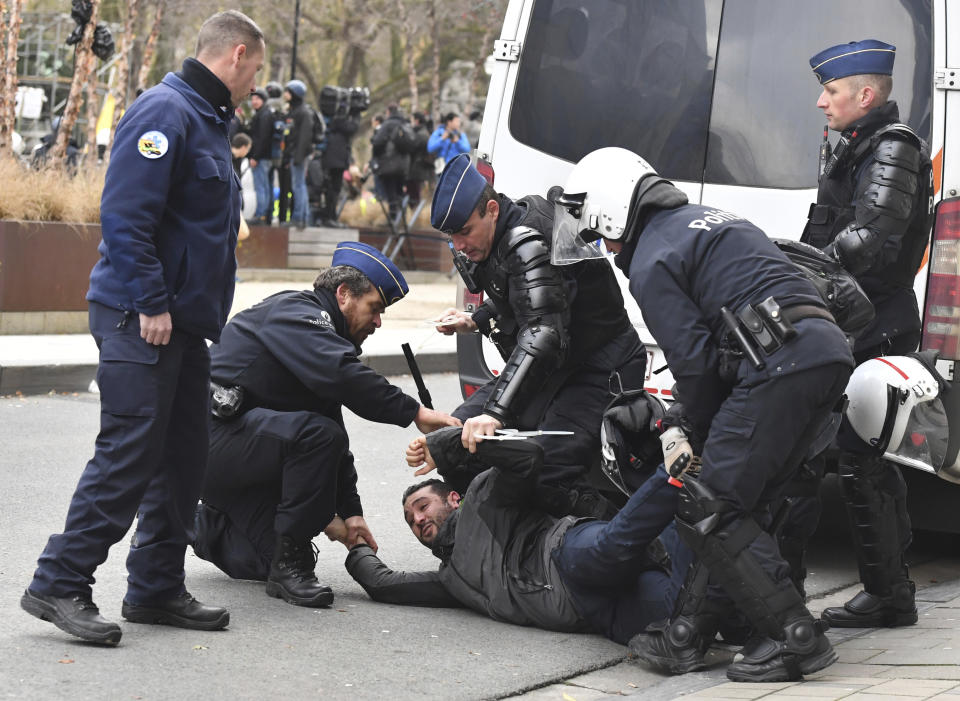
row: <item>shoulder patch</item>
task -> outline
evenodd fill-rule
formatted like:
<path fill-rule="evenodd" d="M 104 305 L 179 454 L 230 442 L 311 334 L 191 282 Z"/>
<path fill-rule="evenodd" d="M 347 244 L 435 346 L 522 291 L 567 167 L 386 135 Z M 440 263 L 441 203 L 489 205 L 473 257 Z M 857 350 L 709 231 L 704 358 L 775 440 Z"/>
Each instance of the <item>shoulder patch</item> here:
<path fill-rule="evenodd" d="M 161 132 L 156 130 L 152 130 L 143 133 L 139 138 L 137 144 L 137 148 L 140 154 L 146 158 L 151 159 L 157 159 L 162 157 L 168 151 L 169 145 L 168 138 Z"/>

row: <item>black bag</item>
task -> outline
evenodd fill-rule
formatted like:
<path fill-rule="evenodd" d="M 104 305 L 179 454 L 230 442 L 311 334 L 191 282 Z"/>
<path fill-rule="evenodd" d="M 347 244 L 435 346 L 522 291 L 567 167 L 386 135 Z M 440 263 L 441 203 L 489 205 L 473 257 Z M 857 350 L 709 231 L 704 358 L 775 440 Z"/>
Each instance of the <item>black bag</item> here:
<path fill-rule="evenodd" d="M 403 123 L 394 132 L 392 139 L 398 151 L 402 154 L 411 154 L 415 152 L 418 144 L 418 139 L 412 127 L 409 123 Z"/>
<path fill-rule="evenodd" d="M 852 274 L 845 269 L 835 260 L 816 247 L 801 242 L 783 239 L 772 239 L 781 251 L 799 268 L 801 272 L 815 287 L 840 328 L 851 338 L 855 338 L 866 329 L 875 316 L 874 308 L 868 297 Z"/>
<path fill-rule="evenodd" d="M 325 120 L 317 110 L 310 108 L 312 115 L 312 145 L 318 145 L 324 142 L 325 138 L 326 127 Z"/>

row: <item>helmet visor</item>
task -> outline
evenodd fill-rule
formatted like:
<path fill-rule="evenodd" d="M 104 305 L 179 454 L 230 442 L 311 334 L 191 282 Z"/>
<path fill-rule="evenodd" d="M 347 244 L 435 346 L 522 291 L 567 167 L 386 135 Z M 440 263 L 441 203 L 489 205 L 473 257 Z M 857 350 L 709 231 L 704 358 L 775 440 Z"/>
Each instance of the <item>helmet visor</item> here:
<path fill-rule="evenodd" d="M 920 402 L 914 405 L 906 421 L 902 437 L 897 445 L 889 445 L 884 455 L 887 459 L 900 464 L 933 473 L 939 473 L 944 463 L 947 451 L 949 433 L 946 412 L 939 397 L 930 401 Z"/>
<path fill-rule="evenodd" d="M 555 212 L 552 239 L 551 262 L 555 265 L 569 265 L 583 260 L 597 258 L 604 258 L 605 254 L 599 240 L 588 243 L 580 236 L 580 220 L 574 216 L 564 205 L 555 204 Z"/>

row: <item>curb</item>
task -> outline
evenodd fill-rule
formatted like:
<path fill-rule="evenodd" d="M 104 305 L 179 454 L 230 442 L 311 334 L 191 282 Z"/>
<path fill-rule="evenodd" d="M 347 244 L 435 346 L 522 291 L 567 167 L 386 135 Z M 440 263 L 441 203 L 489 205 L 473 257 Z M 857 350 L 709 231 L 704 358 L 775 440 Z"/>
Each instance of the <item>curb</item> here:
<path fill-rule="evenodd" d="M 25 395 L 35 395 L 57 393 L 87 392 L 97 373 L 97 364 L 84 364 L 0 366 L 0 396 L 20 394 Z M 408 375 L 409 369 L 403 353 L 361 356 L 361 361 L 383 375 Z M 458 371 L 456 352 L 428 353 L 417 354 L 417 359 L 424 374 Z"/>

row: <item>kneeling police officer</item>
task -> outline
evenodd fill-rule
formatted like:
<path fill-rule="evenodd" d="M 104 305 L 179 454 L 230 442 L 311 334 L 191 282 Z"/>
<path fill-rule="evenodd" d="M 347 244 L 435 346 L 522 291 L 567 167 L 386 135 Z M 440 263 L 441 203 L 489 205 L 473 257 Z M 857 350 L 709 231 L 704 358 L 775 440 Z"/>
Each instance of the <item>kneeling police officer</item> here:
<path fill-rule="evenodd" d="M 371 421 L 406 426 L 414 422 L 423 433 L 460 422 L 445 414 L 422 406 L 358 359 L 362 342 L 379 327 L 382 311 L 409 291 L 401 272 L 375 248 L 355 241 L 338 244 L 330 267 L 320 272 L 312 290 L 279 292 L 236 316 L 225 327 L 220 343 L 212 348 L 213 408 L 208 471 L 198 511 L 195 551 L 233 577 L 267 581 L 267 594 L 303 606 L 328 606 L 334 598 L 331 589 L 318 583 L 311 541 L 338 515 L 347 525 L 349 542 L 376 544 L 363 518 L 355 467 L 342 417 L 342 406 Z"/>
<path fill-rule="evenodd" d="M 772 523 L 769 506 L 811 445 L 836 432 L 832 417 L 854 363 L 846 339 L 813 286 L 760 229 L 735 214 L 688 204 L 686 196 L 635 154 L 620 148 L 605 148 L 587 155 L 574 168 L 557 203 L 553 251 L 555 263 L 604 255 L 593 242 L 602 237 L 630 282 L 630 288 L 674 375 L 682 407 L 675 405 L 669 414 L 687 435 L 691 453 L 703 459 L 700 478 L 686 478 L 679 499 L 677 526 L 682 539 L 696 556 L 670 618 L 633 638 L 630 649 L 646 662 L 674 674 L 704 668 L 704 654 L 723 620 L 731 613 L 724 596 L 746 617 L 756 631 L 726 675 L 734 681 L 790 681 L 828 666 L 837 658 L 820 622 L 814 620 L 790 579 L 769 529 Z"/>

